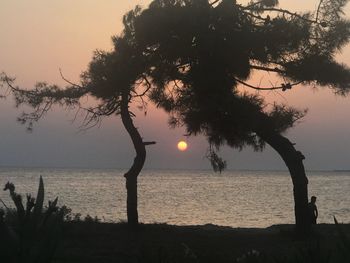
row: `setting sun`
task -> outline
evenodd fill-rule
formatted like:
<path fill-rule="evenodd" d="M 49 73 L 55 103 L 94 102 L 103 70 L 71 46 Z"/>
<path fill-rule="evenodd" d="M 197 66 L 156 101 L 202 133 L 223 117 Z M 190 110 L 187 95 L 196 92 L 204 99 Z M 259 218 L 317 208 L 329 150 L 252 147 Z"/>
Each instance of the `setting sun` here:
<path fill-rule="evenodd" d="M 178 150 L 183 151 L 185 151 L 186 150 L 188 146 L 186 142 L 185 141 L 182 141 L 178 142 L 177 146 Z"/>

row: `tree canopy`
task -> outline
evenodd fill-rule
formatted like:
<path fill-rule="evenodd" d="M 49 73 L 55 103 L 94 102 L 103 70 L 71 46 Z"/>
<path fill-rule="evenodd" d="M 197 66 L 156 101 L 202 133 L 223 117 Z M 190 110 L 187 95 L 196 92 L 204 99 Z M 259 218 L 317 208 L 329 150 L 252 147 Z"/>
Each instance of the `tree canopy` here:
<path fill-rule="evenodd" d="M 350 71 L 348 67 L 335 61 L 335 56 L 348 41 L 350 34 L 350 23 L 342 17 L 343 8 L 348 1 L 320 1 L 318 8 L 314 13 L 294 13 L 278 7 L 278 1 L 255 1 L 245 5 L 229 0 L 210 2 L 206 0 L 194 1 L 155 0 L 145 11 L 137 8 L 126 15 L 124 19 L 125 28 L 123 36 L 128 39 L 129 45 L 142 52 L 142 57 L 148 61 L 147 77 L 151 83 L 150 97 L 152 101 L 172 114 L 171 125 L 185 125 L 189 134 L 204 133 L 211 143 L 218 146 L 224 143 L 240 149 L 246 145 L 252 146 L 257 150 L 263 149 L 264 142 L 256 131 L 268 128 L 280 133 L 293 126 L 296 120 L 300 119 L 306 113 L 286 106 L 276 104 L 269 108 L 260 95 L 253 95 L 240 92 L 238 88 L 241 85 L 257 90 L 270 90 L 279 89 L 285 91 L 299 84 L 309 84 L 329 87 L 337 94 L 346 95 L 350 89 Z M 260 87 L 249 84 L 249 79 L 255 71 L 273 73 L 279 76 L 282 82 L 280 86 Z"/>
<path fill-rule="evenodd" d="M 87 109 L 93 118 L 119 113 L 121 93 L 126 89 L 132 100 L 147 95 L 160 106 L 169 111 L 187 103 L 188 94 L 196 94 L 199 104 L 215 106 L 215 98 L 226 98 L 226 94 L 233 94 L 236 99 L 237 107 L 252 107 L 260 111 L 266 107 L 261 96 L 244 94 L 238 91 L 237 86 L 242 85 L 259 90 L 281 89 L 285 91 L 300 83 L 331 87 L 335 93 L 345 95 L 349 92 L 350 75 L 348 67 L 335 61 L 334 57 L 349 40 L 350 32 L 349 22 L 342 15 L 347 0 L 321 0 L 316 12 L 294 13 L 278 7 L 278 0 L 252 1 L 245 5 L 233 0 L 212 1 L 204 0 L 154 0 L 146 10 L 137 7 L 123 17 L 124 30 L 120 36 L 113 37 L 114 51 L 96 51 L 87 71 L 82 74 L 80 84 L 71 83 L 64 89 L 45 83 L 38 83 L 34 89 L 26 91 L 14 86 L 12 79 L 3 73 L 0 79 L 13 87 L 17 104 L 27 103 L 35 108 L 37 114 L 23 116 L 22 120 L 34 121 L 54 103 L 76 106 L 83 95 L 90 95 L 101 101 L 97 107 Z M 273 119 L 277 130 L 281 132 L 291 126 L 294 114 L 297 120 L 301 115 L 291 108 L 275 105 L 271 111 L 265 113 Z M 284 80 L 279 87 L 255 87 L 247 82 L 255 70 L 278 74 Z M 257 146 L 255 140 L 242 134 L 242 138 L 237 139 L 237 146 L 241 145 L 240 141 Z M 235 123 L 240 127 L 247 126 L 247 117 L 237 114 Z M 198 122 L 194 121 L 188 131 L 196 133 L 200 130 Z M 189 125 L 196 116 L 187 116 Z M 280 118 L 285 114 L 288 118 Z M 287 120 L 281 124 L 282 119 Z"/>

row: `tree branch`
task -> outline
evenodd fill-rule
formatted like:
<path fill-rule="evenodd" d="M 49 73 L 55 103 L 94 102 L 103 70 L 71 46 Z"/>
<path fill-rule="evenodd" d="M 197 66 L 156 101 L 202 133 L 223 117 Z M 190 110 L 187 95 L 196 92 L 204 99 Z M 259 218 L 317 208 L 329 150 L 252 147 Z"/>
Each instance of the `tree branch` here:
<path fill-rule="evenodd" d="M 65 78 L 62 72 L 61 68 L 59 68 L 59 70 L 61 78 L 69 84 L 76 87 L 80 88 L 84 88 L 83 87 L 79 85 L 72 82 Z"/>
<path fill-rule="evenodd" d="M 133 97 L 141 97 L 141 98 L 146 95 L 148 91 L 152 88 L 152 85 L 147 78 L 148 77 L 142 76 L 143 79 L 146 83 L 147 88 L 140 94 L 139 94 L 135 92 L 136 95 Z"/>
<path fill-rule="evenodd" d="M 144 142 L 142 143 L 146 146 L 149 145 L 153 145 L 157 143 L 154 141 L 150 141 L 148 142 Z"/>
<path fill-rule="evenodd" d="M 321 6 L 323 2 L 323 0 L 320 0 L 316 13 L 316 18 L 315 19 L 317 23 L 318 21 L 318 19 Z"/>
<path fill-rule="evenodd" d="M 276 68 L 271 68 L 267 67 L 254 65 L 250 65 L 251 68 L 254 69 L 264 71 L 271 72 L 275 72 L 281 74 L 287 73 L 285 71 L 275 67 Z"/>
<path fill-rule="evenodd" d="M 270 90 L 268 91 L 275 90 L 280 90 L 285 91 L 292 88 L 292 87 L 297 85 L 303 82 L 304 81 L 300 81 L 295 83 L 284 83 L 280 85 L 282 86 L 272 87 L 274 86 L 265 88 L 254 86 L 238 79 L 236 78 L 234 78 L 234 80 L 243 85 L 250 88 L 257 90 Z"/>
<path fill-rule="evenodd" d="M 220 1 L 222 0 L 216 0 L 212 2 L 211 1 L 210 6 L 213 6 L 214 5 Z"/>
<path fill-rule="evenodd" d="M 319 23 L 315 20 L 308 19 L 301 15 L 297 13 L 294 13 L 288 10 L 279 8 L 272 8 L 274 7 L 268 8 L 259 8 L 257 9 L 253 8 L 255 7 L 251 8 L 247 6 L 241 6 L 239 7 L 243 10 L 255 11 L 264 12 L 275 12 L 284 14 L 289 15 L 295 17 L 296 17 L 305 21 L 312 23 Z M 251 15 L 253 14 L 249 13 L 247 14 L 251 14 Z M 262 17 L 261 19 L 263 19 Z"/>

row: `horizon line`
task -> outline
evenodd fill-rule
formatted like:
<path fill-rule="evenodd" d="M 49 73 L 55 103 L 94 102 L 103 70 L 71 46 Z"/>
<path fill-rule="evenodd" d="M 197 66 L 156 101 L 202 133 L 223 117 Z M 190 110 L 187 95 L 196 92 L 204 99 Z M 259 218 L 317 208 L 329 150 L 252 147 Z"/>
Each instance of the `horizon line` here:
<path fill-rule="evenodd" d="M 22 166 L 4 165 L 0 165 L 0 169 L 59 169 L 66 170 L 64 169 L 79 170 L 128 170 L 130 167 L 92 167 L 70 166 Z M 171 171 L 169 170 L 178 171 L 215 171 L 210 168 L 170 168 L 150 167 L 146 167 L 141 170 L 149 171 L 150 170 Z M 235 169 L 236 168 L 228 168 L 222 171 L 251 171 L 284 172 L 288 172 L 288 169 L 268 169 L 264 168 L 260 169 L 239 168 Z M 306 169 L 305 172 L 350 172 L 350 169 Z"/>

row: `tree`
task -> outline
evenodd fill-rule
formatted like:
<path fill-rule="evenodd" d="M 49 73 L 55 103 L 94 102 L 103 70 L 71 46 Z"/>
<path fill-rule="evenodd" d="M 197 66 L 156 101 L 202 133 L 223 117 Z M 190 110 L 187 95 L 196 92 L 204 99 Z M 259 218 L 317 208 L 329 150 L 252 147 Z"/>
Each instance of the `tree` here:
<path fill-rule="evenodd" d="M 4 72 L 0 74 L 0 86 L 6 87 L 14 96 L 17 107 L 25 103 L 35 109 L 29 113 L 23 113 L 18 119 L 19 122 L 27 125 L 28 130 L 32 130 L 34 123 L 38 121 L 55 105 L 64 106 L 70 108 L 75 108 L 86 112 L 83 125 L 86 129 L 92 127 L 99 123 L 103 117 L 114 115 L 120 116 L 123 124 L 131 139 L 136 152 L 136 156 L 131 167 L 124 175 L 126 179 L 127 199 L 127 216 L 129 225 L 134 226 L 138 225 L 137 194 L 137 178 L 143 167 L 146 157 L 146 146 L 156 143 L 152 141 L 148 142 L 143 140 L 138 130 L 134 125 L 132 117 L 135 115 L 129 110 L 130 103 L 140 101 L 141 107 L 145 107 L 145 102 L 142 94 L 138 94 L 137 91 L 145 87 L 144 82 L 147 81 L 145 77 L 145 67 L 140 55 L 133 45 L 127 40 L 130 38 L 131 30 L 128 24 L 128 20 L 135 15 L 131 11 L 123 20 L 125 28 L 120 37 L 117 36 L 112 39 L 114 44 L 115 50 L 110 52 L 96 51 L 88 68 L 81 76 L 81 84 L 76 84 L 71 82 L 64 77 L 61 72 L 62 77 L 69 85 L 63 89 L 56 85 L 52 85 L 42 82 L 37 83 L 33 89 L 28 90 L 22 89 L 15 85 L 15 79 L 8 76 Z M 93 107 L 85 107 L 80 99 L 87 96 L 97 99 L 97 105 Z M 135 9 L 136 14 L 140 9 Z M 141 92 L 146 93 L 147 89 Z"/>
<path fill-rule="evenodd" d="M 251 146 L 260 151 L 267 142 L 281 155 L 291 173 L 294 189 L 296 223 L 298 231 L 306 231 L 309 226 L 307 211 L 307 179 L 302 161 L 304 157 L 282 133 L 303 116 L 304 112 L 282 105 L 275 105 L 270 109 L 266 106 L 262 97 L 239 92 L 237 88 L 240 84 L 258 90 L 280 89 L 285 91 L 300 83 L 312 83 L 333 88 L 337 93 L 345 95 L 349 89 L 350 72 L 348 68 L 334 61 L 334 54 L 348 41 L 350 33 L 349 23 L 340 16 L 346 0 L 323 0 L 315 13 L 297 14 L 277 7 L 277 0 L 264 0 L 242 5 L 232 0 L 213 1 L 203 0 L 154 0 L 146 10 L 136 8 L 124 17 L 124 30 L 122 35 L 113 39 L 115 49 L 111 52 L 96 52 L 88 70 L 82 76 L 81 85 L 72 84 L 64 90 L 42 83 L 32 90 L 21 90 L 13 85 L 13 80 L 3 74 L 2 79 L 14 93 L 17 104 L 27 103 L 35 108 L 34 113 L 22 115 L 21 122 L 37 121 L 54 103 L 80 107 L 79 99 L 86 95 L 96 97 L 100 103 L 96 108 L 87 108 L 87 124 L 112 114 L 120 115 L 133 141 L 137 154 L 132 167 L 126 175 L 128 194 L 128 220 L 136 225 L 137 214 L 137 176 L 142 168 L 146 155 L 145 144 L 133 123 L 128 107 L 129 103 L 138 98 L 148 97 L 171 114 L 172 125 L 185 124 L 189 134 L 205 134 L 211 146 L 210 156 L 215 167 L 222 170 L 224 163 L 216 154 L 215 147 L 225 144 L 235 148 Z M 280 76 L 285 80 L 280 87 L 256 87 L 246 82 L 254 71 L 270 72 Z"/>
<path fill-rule="evenodd" d="M 311 84 L 331 87 L 337 94 L 346 95 L 350 88 L 350 70 L 344 65 L 337 63 L 334 59 L 335 54 L 349 41 L 350 31 L 350 23 L 342 17 L 342 10 L 348 0 L 321 0 L 315 13 L 294 13 L 278 7 L 278 1 L 272 0 L 252 1 L 245 5 L 229 0 L 221 0 L 210 2 L 206 0 L 156 0 L 151 3 L 150 7 L 137 15 L 132 22 L 134 40 L 149 62 L 148 80 L 155 87 L 150 90 L 150 99 L 173 115 L 170 120 L 171 125 L 185 125 L 189 134 L 204 134 L 214 148 L 226 144 L 234 148 L 241 148 L 252 145 L 255 150 L 262 150 L 266 142 L 278 152 L 288 167 L 293 182 L 296 225 L 299 232 L 307 232 L 310 226 L 307 209 L 308 195 L 307 187 L 308 183 L 303 163 L 304 156 L 282 133 L 295 124 L 306 113 L 283 105 L 274 105 L 270 110 L 264 102 L 262 97 L 239 92 L 238 86 L 242 85 L 257 90 L 289 90 L 299 84 Z M 281 77 L 284 82 L 278 87 L 257 87 L 246 82 L 254 71 L 273 73 Z M 210 156 L 215 168 L 222 169 L 225 164 L 210 147 Z"/>

